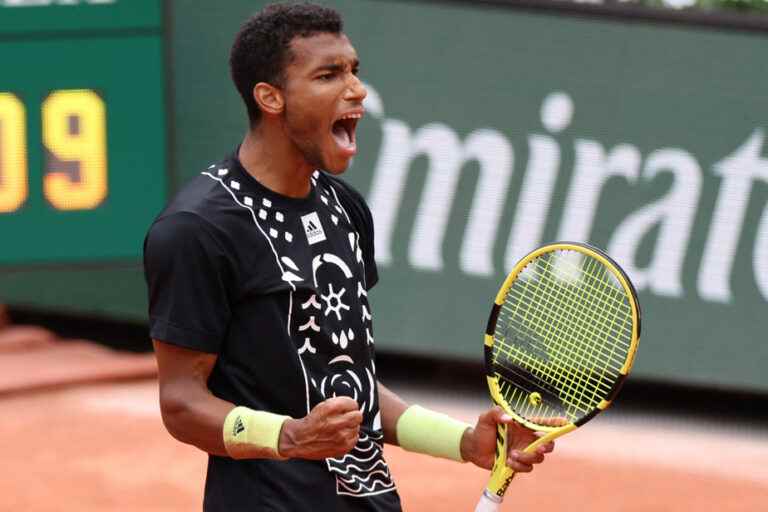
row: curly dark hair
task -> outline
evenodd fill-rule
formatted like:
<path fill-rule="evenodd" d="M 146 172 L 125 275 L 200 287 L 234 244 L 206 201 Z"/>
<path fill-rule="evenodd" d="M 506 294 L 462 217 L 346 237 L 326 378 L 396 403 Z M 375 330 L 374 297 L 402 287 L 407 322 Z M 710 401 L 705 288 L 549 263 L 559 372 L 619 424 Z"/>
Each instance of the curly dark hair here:
<path fill-rule="evenodd" d="M 246 106 L 251 126 L 257 125 L 261 118 L 261 112 L 253 97 L 253 89 L 257 83 L 263 82 L 278 86 L 283 85 L 285 67 L 291 60 L 290 42 L 297 37 L 308 37 L 318 33 L 340 34 L 343 29 L 343 22 L 339 13 L 332 9 L 313 4 L 299 3 L 269 5 L 246 21 L 237 34 L 230 53 L 230 70 L 232 79 Z"/>

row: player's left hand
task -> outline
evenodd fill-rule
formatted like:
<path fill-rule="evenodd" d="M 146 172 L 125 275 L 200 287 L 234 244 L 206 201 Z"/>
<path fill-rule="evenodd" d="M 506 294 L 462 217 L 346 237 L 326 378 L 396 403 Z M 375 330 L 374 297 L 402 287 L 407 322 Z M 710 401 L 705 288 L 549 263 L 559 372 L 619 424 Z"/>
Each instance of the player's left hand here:
<path fill-rule="evenodd" d="M 542 435 L 527 428 L 518 423 L 498 406 L 495 406 L 479 416 L 475 427 L 466 430 L 461 441 L 461 454 L 463 459 L 485 469 L 491 469 L 494 463 L 496 446 L 497 424 L 508 424 L 509 450 L 506 463 L 508 467 L 517 472 L 532 472 L 534 464 L 543 462 L 546 454 L 554 450 L 554 441 L 538 447 L 533 453 L 523 453 L 524 449 Z"/>

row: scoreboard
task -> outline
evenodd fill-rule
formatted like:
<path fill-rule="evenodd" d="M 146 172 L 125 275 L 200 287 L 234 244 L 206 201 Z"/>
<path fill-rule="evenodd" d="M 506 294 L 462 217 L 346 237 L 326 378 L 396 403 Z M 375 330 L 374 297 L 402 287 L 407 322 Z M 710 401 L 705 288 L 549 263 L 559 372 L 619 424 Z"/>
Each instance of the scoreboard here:
<path fill-rule="evenodd" d="M 162 1 L 158 0 L 94 0 L 90 1 L 0 0 L 0 189 L 0 274 L 4 269 L 63 263 L 85 264 L 135 261 L 140 255 L 144 231 L 167 199 L 166 121 Z"/>

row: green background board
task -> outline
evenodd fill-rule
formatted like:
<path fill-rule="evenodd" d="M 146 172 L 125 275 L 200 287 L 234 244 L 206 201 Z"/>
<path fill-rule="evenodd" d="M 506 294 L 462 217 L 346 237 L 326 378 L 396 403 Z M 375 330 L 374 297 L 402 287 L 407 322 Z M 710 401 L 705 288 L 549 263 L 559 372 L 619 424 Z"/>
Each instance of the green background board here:
<path fill-rule="evenodd" d="M 664 205 L 668 215 L 638 231 L 635 251 L 619 255 L 638 285 L 644 315 L 643 336 L 635 373 L 645 378 L 729 388 L 768 390 L 768 380 L 760 365 L 768 356 L 764 341 L 766 328 L 765 251 L 758 246 L 768 190 L 763 164 L 768 155 L 761 138 L 768 121 L 768 61 L 763 57 L 767 34 L 763 33 L 570 15 L 456 3 L 352 0 L 325 2 L 343 11 L 347 32 L 361 55 L 363 79 L 380 101 L 358 128 L 359 154 L 346 176 L 370 201 L 376 217 L 381 281 L 371 296 L 376 313 L 376 336 L 379 349 L 480 361 L 480 345 L 490 303 L 508 267 L 506 248 L 526 186 L 541 184 L 543 162 L 559 154 L 552 191 L 532 206 L 544 219 L 541 234 L 527 242 L 574 238 L 610 249 L 622 248 L 619 237 Z M 247 126 L 241 101 L 229 80 L 227 60 L 232 39 L 243 20 L 265 2 L 233 0 L 223 5 L 180 0 L 168 4 L 171 88 L 173 188 L 233 150 Z M 431 130 L 448 138 L 447 146 L 433 145 L 445 159 L 453 152 L 468 153 L 465 141 L 484 133 L 512 155 L 507 186 L 500 182 L 499 221 L 491 223 L 492 246 L 463 249 L 471 237 L 467 226 L 480 209 L 474 198 L 482 177 L 494 174 L 469 157 L 459 170 L 455 196 L 446 197 L 444 236 L 425 263 L 417 248 L 435 232 L 435 220 L 419 211 L 427 196 L 452 187 L 424 155 L 402 156 L 410 144 Z M 107 304 L 94 298 L 99 294 L 79 291 L 71 302 L 58 290 L 47 291 L 45 301 L 21 287 L 35 270 L 20 268 L 0 280 L 3 290 L 11 283 L 22 302 L 75 311 L 96 312 L 123 319 L 145 320 L 146 303 L 139 266 L 117 270 L 85 268 L 65 279 L 55 268 L 41 275 L 51 287 L 78 286 L 84 276 L 116 284 Z M 567 199 L 579 189 L 575 180 L 601 172 L 588 166 L 589 146 L 614 155 L 615 162 L 602 168 L 628 174 L 608 178 L 595 193 L 593 222 L 585 216 L 590 201 L 569 209 Z M 758 176 L 736 195 L 723 193 L 735 181 L 721 178 L 717 170 L 740 148 L 753 156 L 750 171 Z M 717 217 L 719 203 L 745 207 L 742 223 Z M 385 184 L 401 171 L 406 176 L 402 193 L 387 193 Z M 730 234 L 736 241 L 731 262 L 724 242 Z M 690 230 L 669 228 L 688 214 Z M 571 117 L 556 108 L 558 99 L 574 109 Z M 726 275 L 718 287 L 705 282 L 713 275 Z M 501 162 L 503 154 L 487 149 L 481 153 Z M 547 151 L 531 149 L 536 141 L 550 146 Z M 144 208 L 149 219 L 158 211 L 149 205 Z M 581 227 L 568 223 L 583 216 Z"/>
<path fill-rule="evenodd" d="M 117 29 L 160 28 L 162 21 L 162 4 L 160 0 L 114 0 L 110 3 L 102 2 L 91 3 L 85 0 L 62 4 L 52 1 L 45 5 L 29 5 L 35 1 L 15 0 L 0 0 L 0 34 L 26 34 L 44 32 L 62 32 L 104 29 L 112 30 Z"/>
<path fill-rule="evenodd" d="M 123 263 L 108 263 L 100 265 L 56 266 L 47 267 L 31 266 L 0 270 L 0 285 L 6 301 L 13 304 L 41 309 L 59 314 L 93 315 L 101 318 L 140 322 L 146 322 L 146 288 L 140 263 L 136 261 Z"/>
<path fill-rule="evenodd" d="M 41 73 L 4 74 L 0 82 L 0 90 L 14 93 L 26 106 L 27 120 L 29 197 L 18 211 L 0 215 L 4 240 L 15 240 L 0 251 L 0 263 L 7 264 L 65 262 L 137 257 L 146 225 L 152 219 L 153 211 L 163 204 L 166 194 L 164 182 L 165 127 L 161 117 L 163 111 L 161 49 L 158 38 L 142 36 L 126 38 L 68 39 L 59 41 L 52 47 L 48 41 L 25 41 L 0 43 L 0 59 L 14 69 L 23 69 L 28 63 L 44 60 L 48 62 Z M 104 202 L 93 210 L 63 211 L 54 209 L 45 199 L 42 191 L 44 158 L 42 147 L 41 105 L 52 90 L 89 89 L 97 92 L 106 105 L 107 139 L 108 194 Z M 154 76 L 157 80 L 146 80 L 145 76 Z"/>
<path fill-rule="evenodd" d="M 161 0 L 143 0 L 102 5 L 52 5 L 45 7 L 0 7 L 0 58 L 6 71 L 0 77 L 0 91 L 14 93 L 25 106 L 29 196 L 16 212 L 0 214 L 0 302 L 59 312 L 85 313 L 143 321 L 145 317 L 145 293 L 140 267 L 141 244 L 148 224 L 165 203 L 168 192 L 167 139 L 164 55 L 161 20 L 162 4 Z M 43 197 L 45 154 L 42 141 L 42 103 L 53 90 L 91 89 L 105 102 L 108 195 L 94 210 L 58 211 Z"/>
<path fill-rule="evenodd" d="M 576 159 L 577 140 L 597 141 L 607 152 L 623 143 L 636 148 L 642 171 L 653 153 L 668 147 L 682 150 L 698 162 L 701 194 L 691 208 L 695 210 L 690 238 L 683 248 L 681 290 L 676 296 L 653 291 L 646 282 L 639 291 L 645 319 L 636 373 L 650 379 L 749 389 L 768 389 L 768 378 L 760 365 L 768 356 L 764 340 L 766 300 L 757 287 L 753 273 L 753 245 L 768 193 L 766 182 L 754 181 L 733 264 L 730 299 L 724 302 L 701 297 L 697 280 L 721 182 L 712 166 L 732 153 L 768 123 L 768 60 L 764 59 L 765 34 L 666 24 L 568 16 L 509 8 L 479 8 L 468 4 L 353 0 L 329 2 L 345 15 L 346 30 L 361 56 L 361 77 L 382 98 L 383 116 L 367 116 L 358 129 L 359 156 L 345 176 L 370 200 L 374 195 L 374 169 L 388 172 L 383 146 L 385 122 L 400 121 L 414 133 L 435 122 L 450 128 L 461 141 L 478 129 L 489 128 L 503 135 L 514 150 L 514 165 L 493 249 L 493 273 L 482 277 L 462 271 L 460 253 L 479 175 L 477 161 L 464 165 L 441 247 L 442 270 L 415 269 L 408 252 L 424 191 L 429 161 L 424 156 L 414 158 L 395 218 L 390 263 L 380 262 L 381 281 L 371 298 L 376 311 L 376 333 L 379 349 L 480 360 L 479 345 L 492 298 L 505 274 L 505 248 L 530 160 L 529 137 L 538 134 L 550 137 L 560 150 L 560 164 L 541 242 L 558 239 Z M 228 78 L 227 57 L 231 40 L 243 19 L 264 2 L 234 1 L 225 9 L 182 2 L 175 4 L 173 19 L 175 121 L 177 175 L 182 181 L 230 151 L 246 128 L 241 102 Z M 610 178 L 601 191 L 594 221 L 583 239 L 608 248 L 618 226 L 641 207 L 664 198 L 674 185 L 674 175 L 661 169 L 654 178 Z M 574 106 L 571 124 L 556 134 L 542 125 L 541 105 L 550 92 L 565 92 Z M 650 264 L 660 229 L 650 229 L 636 252 L 636 268 Z"/>

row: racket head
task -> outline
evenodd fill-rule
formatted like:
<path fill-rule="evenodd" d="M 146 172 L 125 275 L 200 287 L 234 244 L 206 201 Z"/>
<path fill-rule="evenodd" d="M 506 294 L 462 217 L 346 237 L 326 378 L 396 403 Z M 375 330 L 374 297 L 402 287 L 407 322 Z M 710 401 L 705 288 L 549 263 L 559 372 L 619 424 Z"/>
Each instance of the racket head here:
<path fill-rule="evenodd" d="M 584 424 L 611 404 L 633 365 L 641 330 L 641 311 L 635 288 L 622 268 L 603 252 L 587 244 L 571 242 L 557 242 L 535 250 L 520 260 L 503 283 L 495 299 L 484 337 L 487 380 L 492 399 L 517 421 L 531 429 L 543 432 L 564 433 Z"/>

